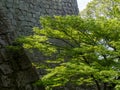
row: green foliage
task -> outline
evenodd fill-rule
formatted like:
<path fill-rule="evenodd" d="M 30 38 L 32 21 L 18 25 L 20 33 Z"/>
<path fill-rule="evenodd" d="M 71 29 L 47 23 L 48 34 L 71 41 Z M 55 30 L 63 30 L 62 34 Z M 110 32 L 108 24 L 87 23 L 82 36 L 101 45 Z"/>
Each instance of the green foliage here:
<path fill-rule="evenodd" d="M 115 18 L 119 19 L 120 17 L 120 0 L 93 0 L 87 5 L 87 9 L 86 7 L 81 13 L 80 11 L 81 16 L 87 18 L 91 17 L 92 18 L 96 18 L 97 17 L 98 18 L 102 16 L 102 17 L 111 18 Z"/>
<path fill-rule="evenodd" d="M 102 85 L 106 83 L 108 87 L 113 85 L 114 83 L 116 86 L 116 90 L 119 90 L 119 86 L 120 82 L 118 78 L 120 77 L 120 72 L 119 74 L 120 66 L 120 21 L 117 19 L 104 19 L 106 18 L 92 19 L 91 18 L 85 19 L 81 18 L 78 16 L 54 16 L 53 18 L 49 17 L 41 18 L 40 20 L 43 28 L 39 30 L 38 26 L 33 29 L 34 33 L 35 34 L 18 40 L 21 42 L 24 42 L 23 47 L 30 49 L 33 48 L 37 48 L 44 54 L 50 56 L 55 55 L 55 59 L 50 61 L 49 59 L 47 62 L 54 62 L 52 61 L 58 62 L 56 67 L 48 69 L 47 68 L 48 73 L 36 84 L 41 84 L 45 85 L 47 90 L 51 90 L 51 88 L 59 86 L 63 86 L 67 84 L 68 82 L 71 83 L 78 85 L 96 85 L 98 89 Z"/>

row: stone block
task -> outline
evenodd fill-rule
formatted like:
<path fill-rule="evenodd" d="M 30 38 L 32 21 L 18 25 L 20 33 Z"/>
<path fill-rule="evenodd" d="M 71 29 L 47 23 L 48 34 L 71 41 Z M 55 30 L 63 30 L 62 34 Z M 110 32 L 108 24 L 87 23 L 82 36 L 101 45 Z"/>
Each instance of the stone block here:
<path fill-rule="evenodd" d="M 14 0 L 15 5 L 16 4 L 19 4 L 20 0 Z"/>
<path fill-rule="evenodd" d="M 27 15 L 27 11 L 25 10 L 21 10 L 22 15 L 25 16 Z"/>
<path fill-rule="evenodd" d="M 22 15 L 17 18 L 21 21 L 24 21 L 25 19 L 26 18 Z"/>
<path fill-rule="evenodd" d="M 12 18 L 11 23 L 12 25 L 16 26 L 17 24 L 15 20 L 13 19 Z"/>
<path fill-rule="evenodd" d="M 21 26 L 28 26 L 28 23 L 27 22 L 23 22 L 22 21 Z"/>
<path fill-rule="evenodd" d="M 18 60 L 20 68 L 22 69 L 26 69 L 30 67 L 31 67 L 31 63 L 29 59 L 24 59 L 27 57 L 21 57 L 23 58 L 19 59 L 19 62 Z"/>
<path fill-rule="evenodd" d="M 9 12 L 13 13 L 11 14 L 14 15 L 15 11 L 13 8 L 9 8 Z"/>
<path fill-rule="evenodd" d="M 34 23 L 36 23 L 37 20 L 35 18 L 31 18 L 30 21 Z"/>
<path fill-rule="evenodd" d="M 24 0 L 20 0 L 19 5 L 19 9 L 25 10 L 24 9 L 25 1 Z"/>
<path fill-rule="evenodd" d="M 38 80 L 39 79 L 37 74 L 34 68 L 30 68 L 30 69 L 23 71 L 21 71 L 17 73 L 17 77 L 16 81 L 18 85 L 18 87 L 24 86 L 29 83 L 32 83 Z"/>
<path fill-rule="evenodd" d="M 7 15 L 9 18 L 9 19 L 13 20 L 14 18 L 12 13 L 10 13 Z"/>
<path fill-rule="evenodd" d="M 9 3 L 13 3 L 13 0 L 5 0 Z"/>
<path fill-rule="evenodd" d="M 25 90 L 32 90 L 32 86 L 28 84 L 27 86 L 26 84 Z"/>
<path fill-rule="evenodd" d="M 3 87 L 4 87 L 8 88 L 6 87 L 12 87 L 13 86 L 13 82 L 12 81 L 8 76 L 3 76 L 2 74 L 1 79 Z"/>
<path fill-rule="evenodd" d="M 7 74 L 11 74 L 13 71 L 10 66 L 6 63 L 5 64 L 1 64 L 0 66 L 0 70 L 6 75 Z"/>
<path fill-rule="evenodd" d="M 32 13 L 28 13 L 27 16 L 30 18 L 32 18 Z"/>
<path fill-rule="evenodd" d="M 0 5 L 1 8 L 3 6 L 1 2 Z"/>
<path fill-rule="evenodd" d="M 3 61 L 7 61 L 8 59 L 7 54 L 4 48 L 2 49 L 0 49 L 0 56 Z"/>
<path fill-rule="evenodd" d="M 19 69 L 24 70 L 24 69 L 27 69 L 29 68 L 32 67 L 32 65 L 29 56 L 27 56 L 23 48 L 20 48 L 18 51 L 13 52 L 11 56 L 12 56 L 12 61 L 11 61 L 13 64 L 17 64 L 17 67 L 19 67 Z M 12 61 L 13 61 L 13 62 Z"/>
<path fill-rule="evenodd" d="M 29 6 L 31 8 L 35 7 L 34 6 L 34 5 L 30 3 Z"/>
<path fill-rule="evenodd" d="M 3 56 L 0 52 L 0 64 L 3 63 L 4 59 L 3 61 Z"/>
<path fill-rule="evenodd" d="M 9 2 L 11 3 L 6 3 L 6 7 L 8 8 L 12 8 L 13 7 L 13 3 Z"/>
<path fill-rule="evenodd" d="M 6 47 L 6 43 L 5 40 L 2 40 L 4 39 L 0 37 L 0 45 L 4 47 L 5 45 Z"/>

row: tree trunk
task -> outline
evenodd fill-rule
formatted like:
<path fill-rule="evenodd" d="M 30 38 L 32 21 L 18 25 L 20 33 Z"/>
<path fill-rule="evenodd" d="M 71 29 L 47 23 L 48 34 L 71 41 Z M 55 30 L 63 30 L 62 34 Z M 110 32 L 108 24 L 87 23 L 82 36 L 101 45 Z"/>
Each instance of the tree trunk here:
<path fill-rule="evenodd" d="M 107 90 L 107 83 L 104 83 L 104 85 L 103 90 Z"/>

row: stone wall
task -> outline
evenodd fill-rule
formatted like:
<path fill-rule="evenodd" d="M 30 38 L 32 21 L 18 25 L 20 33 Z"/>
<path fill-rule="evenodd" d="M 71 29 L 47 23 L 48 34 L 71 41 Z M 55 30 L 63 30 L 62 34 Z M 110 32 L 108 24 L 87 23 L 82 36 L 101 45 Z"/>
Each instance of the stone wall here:
<path fill-rule="evenodd" d="M 4 13 L 5 12 L 0 9 L 0 90 L 35 90 L 35 87 L 31 84 L 34 84 L 32 83 L 39 79 L 35 69 L 32 65 L 29 58 L 24 51 L 24 49 L 20 47 L 18 52 L 14 51 L 14 52 L 7 48 L 6 46 L 11 45 L 12 45 L 12 41 L 13 41 L 15 36 L 14 35 L 14 31 L 11 31 L 11 24 L 7 18 L 6 17 Z"/>
<path fill-rule="evenodd" d="M 0 9 L 1 7 L 4 11 L 6 15 L 10 21 L 12 25 L 12 29 L 16 31 L 17 35 L 19 34 L 20 35 L 27 35 L 31 34 L 32 30 L 31 30 L 33 26 L 39 26 L 39 18 L 40 16 L 51 15 L 68 15 L 66 14 L 73 15 L 71 14 L 77 15 L 78 13 L 77 0 L 0 0 Z"/>
<path fill-rule="evenodd" d="M 11 49 L 6 49 L 6 46 L 11 45 L 13 45 L 12 41 L 14 41 L 14 39 L 20 35 L 30 35 L 32 32 L 32 28 L 35 26 L 40 26 L 39 22 L 39 18 L 40 16 L 51 15 L 68 15 L 66 14 L 73 15 L 77 15 L 78 13 L 77 0 L 0 0 L 0 90 L 41 90 L 45 89 L 41 87 L 37 87 L 32 85 L 35 81 L 39 79 L 35 69 L 32 65 L 29 57 L 28 54 L 26 54 L 24 49 L 22 48 L 18 48 L 20 49 L 16 52 L 17 51 L 11 51 Z M 16 46 L 15 43 L 14 46 Z"/>

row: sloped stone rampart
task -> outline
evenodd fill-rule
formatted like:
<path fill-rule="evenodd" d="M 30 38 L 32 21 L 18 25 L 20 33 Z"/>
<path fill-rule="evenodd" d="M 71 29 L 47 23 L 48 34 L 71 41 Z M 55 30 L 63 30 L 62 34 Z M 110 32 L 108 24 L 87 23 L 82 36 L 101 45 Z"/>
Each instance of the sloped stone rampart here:
<path fill-rule="evenodd" d="M 42 87 L 37 87 L 32 84 L 39 79 L 37 72 L 36 74 L 36 69 L 32 66 L 31 61 L 28 55 L 23 48 L 20 48 L 19 51 L 15 52 L 6 49 L 6 46 L 11 45 L 15 38 L 21 35 L 28 35 L 32 34 L 32 28 L 35 26 L 40 26 L 39 23 L 39 18 L 40 16 L 51 15 L 77 15 L 78 13 L 77 0 L 0 0 L 0 90 L 44 90 L 44 88 Z"/>
<path fill-rule="evenodd" d="M 14 30 L 13 32 L 11 28 L 11 23 L 10 23 L 8 18 L 6 16 L 3 10 L 1 8 L 0 10 L 0 90 L 38 90 L 37 87 L 33 86 L 33 83 L 39 79 L 38 74 L 36 72 L 35 68 L 33 67 L 29 58 L 24 51 L 24 49 L 22 48 L 18 49 L 20 50 L 15 52 L 9 50 L 7 47 L 8 45 L 12 45 L 12 41 L 14 40 L 15 36 Z M 41 90 L 43 90 L 42 88 Z"/>

